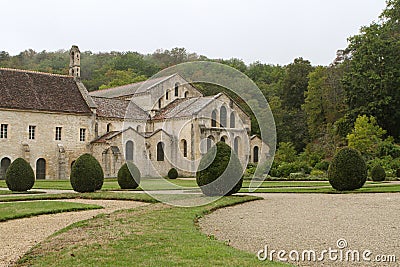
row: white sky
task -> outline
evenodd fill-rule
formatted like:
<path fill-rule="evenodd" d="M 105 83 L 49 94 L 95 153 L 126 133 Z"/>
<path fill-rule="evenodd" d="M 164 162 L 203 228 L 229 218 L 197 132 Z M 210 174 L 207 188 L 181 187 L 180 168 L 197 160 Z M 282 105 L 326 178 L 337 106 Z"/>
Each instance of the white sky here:
<path fill-rule="evenodd" d="M 313 65 L 328 65 L 335 58 L 336 50 L 347 47 L 347 38 L 358 33 L 360 27 L 377 20 L 380 13 L 385 7 L 385 0 L 197 0 L 68 0 L 64 1 L 54 0 L 1 0 L 0 5 L 1 14 L 0 19 L 0 50 L 4 50 L 13 55 L 27 49 L 54 51 L 60 49 L 69 49 L 72 44 L 78 45 L 82 51 L 137 51 L 141 53 L 153 53 L 157 48 L 170 49 L 176 47 L 185 47 L 188 52 L 195 52 L 211 58 L 239 58 L 248 63 L 256 61 L 273 64 L 288 64 L 295 58 L 300 56 L 311 61 Z"/>

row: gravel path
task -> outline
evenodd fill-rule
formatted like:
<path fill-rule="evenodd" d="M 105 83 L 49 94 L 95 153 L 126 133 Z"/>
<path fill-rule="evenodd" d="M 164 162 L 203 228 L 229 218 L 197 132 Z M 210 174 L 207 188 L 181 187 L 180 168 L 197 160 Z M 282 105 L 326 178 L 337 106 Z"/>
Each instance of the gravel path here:
<path fill-rule="evenodd" d="M 214 236 L 218 239 L 228 242 L 231 246 L 254 253 L 255 257 L 257 252 L 267 245 L 269 253 L 273 250 L 286 250 L 287 254 L 282 257 L 290 259 L 288 254 L 292 249 L 300 252 L 299 261 L 288 261 L 299 266 L 400 266 L 400 194 L 277 194 L 258 194 L 266 199 L 218 210 L 200 220 L 199 224 L 203 232 Z M 301 253 L 305 250 L 315 250 L 319 258 L 322 250 L 329 250 L 329 248 L 336 249 L 343 252 L 343 262 L 329 260 L 329 255 L 325 255 L 325 261 L 301 261 Z M 372 252 L 371 259 L 378 255 L 395 255 L 398 263 L 368 263 L 362 260 L 362 254 L 365 249 Z M 359 250 L 361 262 L 357 264 L 351 261 L 346 261 L 346 253 L 350 250 Z M 338 249 L 337 244 L 338 239 L 345 239 L 349 245 L 343 249 Z M 275 253 L 272 259 L 277 260 L 277 256 Z M 292 254 L 293 259 L 297 254 Z"/>
<path fill-rule="evenodd" d="M 58 201 L 75 202 L 89 204 L 96 204 L 104 207 L 104 209 L 62 213 L 46 215 L 42 215 L 33 217 L 0 222 L 0 266 L 9 266 L 11 265 L 22 256 L 32 247 L 42 241 L 47 237 L 59 230 L 75 222 L 91 218 L 101 213 L 111 213 L 117 210 L 135 208 L 143 205 L 147 205 L 146 203 L 130 201 L 101 200 L 68 199 L 70 200 L 56 200 Z"/>

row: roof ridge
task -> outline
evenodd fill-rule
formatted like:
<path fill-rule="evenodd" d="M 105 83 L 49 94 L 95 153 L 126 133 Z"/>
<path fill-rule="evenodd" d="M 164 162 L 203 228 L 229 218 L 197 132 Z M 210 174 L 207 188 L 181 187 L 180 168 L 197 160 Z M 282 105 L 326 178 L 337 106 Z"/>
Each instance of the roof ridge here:
<path fill-rule="evenodd" d="M 73 78 L 73 76 L 69 75 L 58 74 L 42 72 L 41 71 L 27 70 L 18 69 L 10 68 L 6 68 L 0 67 L 0 70 L 13 71 L 18 72 L 29 73 L 45 75 L 51 76 L 62 77 Z"/>
<path fill-rule="evenodd" d="M 200 99 L 200 97 L 196 97 L 195 101 L 193 101 L 188 105 L 182 109 L 177 112 L 176 115 L 180 114 L 182 112 L 186 109 L 191 106 Z M 190 99 L 184 99 L 186 100 L 190 100 L 193 98 L 188 98 Z"/>

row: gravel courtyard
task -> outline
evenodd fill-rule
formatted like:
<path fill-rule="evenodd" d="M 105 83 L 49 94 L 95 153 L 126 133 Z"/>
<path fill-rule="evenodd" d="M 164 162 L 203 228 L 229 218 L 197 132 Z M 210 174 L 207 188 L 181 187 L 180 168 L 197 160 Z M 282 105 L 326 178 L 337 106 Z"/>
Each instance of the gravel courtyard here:
<path fill-rule="evenodd" d="M 257 194 L 265 199 L 218 210 L 200 220 L 199 224 L 203 232 L 209 235 L 213 235 L 219 240 L 226 241 L 232 246 L 256 254 L 267 245 L 269 254 L 272 250 L 285 250 L 287 254 L 282 257 L 289 259 L 289 252 L 296 249 L 300 254 L 300 261 L 288 261 L 298 266 L 400 266 L 400 193 L 384 194 L 275 194 Z M 315 250 L 318 258 L 323 250 L 329 250 L 329 248 L 338 250 L 338 254 L 333 254 L 333 258 L 342 251 L 344 256 L 349 250 L 359 250 L 361 262 L 346 261 L 345 255 L 342 262 L 328 260 L 330 255 L 324 254 L 325 261 L 301 261 L 301 253 L 305 250 Z M 396 255 L 397 263 L 366 262 L 362 260 L 362 253 L 366 250 L 370 250 L 372 254 L 367 256 L 374 261 L 376 255 Z M 346 239 L 348 246 L 342 249 L 338 249 L 337 243 L 338 239 Z M 276 253 L 272 259 L 277 260 Z M 291 254 L 295 258 L 297 254 Z"/>

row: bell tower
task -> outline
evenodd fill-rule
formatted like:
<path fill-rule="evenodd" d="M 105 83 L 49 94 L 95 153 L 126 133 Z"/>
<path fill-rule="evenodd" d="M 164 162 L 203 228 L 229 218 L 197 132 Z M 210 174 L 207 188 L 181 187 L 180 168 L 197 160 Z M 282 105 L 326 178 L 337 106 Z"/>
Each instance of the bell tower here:
<path fill-rule="evenodd" d="M 74 79 L 80 79 L 80 51 L 78 47 L 79 46 L 73 45 L 70 50 L 70 58 L 69 71 L 69 75 L 74 77 Z"/>

